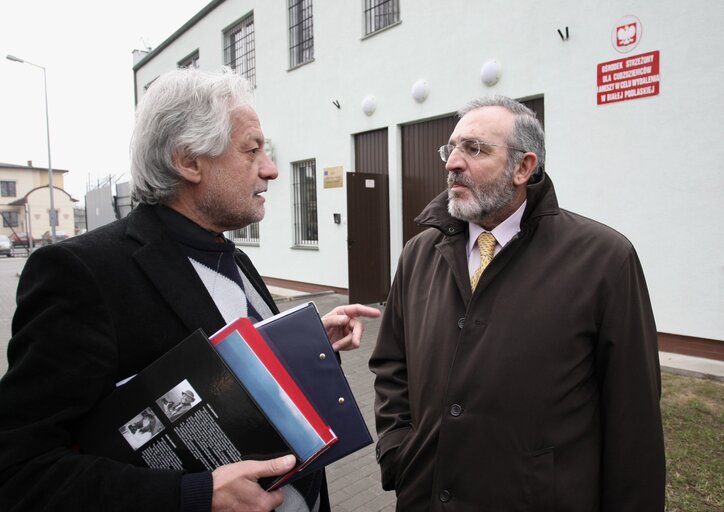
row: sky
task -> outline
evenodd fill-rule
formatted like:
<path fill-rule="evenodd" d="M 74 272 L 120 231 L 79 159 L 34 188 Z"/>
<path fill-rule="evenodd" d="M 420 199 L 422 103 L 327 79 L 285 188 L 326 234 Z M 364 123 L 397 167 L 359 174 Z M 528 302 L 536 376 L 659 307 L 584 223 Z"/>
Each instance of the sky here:
<path fill-rule="evenodd" d="M 86 190 L 109 178 L 123 182 L 129 179 L 129 143 L 134 118 L 133 49 L 155 48 L 205 6 L 210 0 L 126 0 L 122 3 L 85 0 L 24 0 L 4 2 L 0 14 L 0 162 L 23 165 L 30 159 L 35 167 L 48 167 L 48 154 L 42 69 L 8 60 L 5 55 L 10 54 L 46 68 L 47 81 L 51 163 L 53 168 L 70 171 L 64 177 L 65 190 L 82 203 Z"/>

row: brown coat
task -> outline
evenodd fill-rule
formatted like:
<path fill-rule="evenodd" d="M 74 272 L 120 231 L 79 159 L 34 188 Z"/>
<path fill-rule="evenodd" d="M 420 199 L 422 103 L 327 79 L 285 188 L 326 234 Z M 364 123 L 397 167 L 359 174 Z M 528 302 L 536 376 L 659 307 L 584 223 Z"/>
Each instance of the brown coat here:
<path fill-rule="evenodd" d="M 659 407 L 660 385 L 656 330 L 644 277 L 636 252 L 628 240 L 608 227 L 559 208 L 551 181 L 546 175 L 539 183 L 528 186 L 528 202 L 519 233 L 494 259 L 471 294 L 465 252 L 467 224 L 448 216 L 446 194 L 439 195 L 416 220 L 432 227 L 408 242 L 401 257 L 370 366 L 375 375 L 378 452 L 384 488 L 397 490 L 399 511 L 590 511 L 625 512 L 663 511 L 665 476 L 663 438 Z"/>

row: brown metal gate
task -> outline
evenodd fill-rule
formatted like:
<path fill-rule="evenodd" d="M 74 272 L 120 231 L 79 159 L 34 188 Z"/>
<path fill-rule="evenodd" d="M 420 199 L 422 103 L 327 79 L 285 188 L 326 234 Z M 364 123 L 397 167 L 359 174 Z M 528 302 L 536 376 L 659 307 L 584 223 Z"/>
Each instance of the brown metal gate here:
<path fill-rule="evenodd" d="M 447 143 L 452 132 L 458 120 L 456 114 L 446 117 L 402 126 L 402 177 L 403 181 L 402 194 L 402 205 L 403 243 L 424 230 L 415 224 L 414 219 L 435 196 L 447 188 L 446 182 L 447 173 L 437 151 L 440 146 Z"/>
<path fill-rule="evenodd" d="M 347 174 L 348 254 L 348 263 L 349 301 L 366 304 L 386 301 L 390 286 L 389 211 L 387 129 L 382 129 L 355 135 L 355 168 L 357 172 Z"/>

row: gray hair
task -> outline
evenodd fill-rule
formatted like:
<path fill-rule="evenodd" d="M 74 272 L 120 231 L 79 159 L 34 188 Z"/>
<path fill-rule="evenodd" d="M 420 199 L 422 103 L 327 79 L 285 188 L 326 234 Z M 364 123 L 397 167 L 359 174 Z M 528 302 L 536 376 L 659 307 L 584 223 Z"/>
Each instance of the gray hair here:
<path fill-rule="evenodd" d="M 545 161 L 545 149 L 544 132 L 540 122 L 533 111 L 518 101 L 499 95 L 494 95 L 473 100 L 457 111 L 460 118 L 468 113 L 479 108 L 493 106 L 502 107 L 515 115 L 515 121 L 508 145 L 514 147 L 535 153 L 537 155 L 539 168 L 543 168 Z M 509 148 L 508 153 L 509 162 L 515 165 L 521 161 L 524 154 Z"/>
<path fill-rule="evenodd" d="M 189 157 L 207 156 L 214 157 L 222 155 L 227 149 L 230 142 L 232 126 L 230 114 L 234 110 L 251 105 L 252 99 L 251 86 L 245 78 L 232 72 L 227 68 L 221 73 L 213 73 L 192 69 L 179 69 L 163 74 L 154 81 L 139 102 L 136 113 L 136 121 L 131 141 L 132 198 L 134 202 L 150 204 L 165 204 L 174 198 L 182 179 L 174 165 L 174 154 Z"/>

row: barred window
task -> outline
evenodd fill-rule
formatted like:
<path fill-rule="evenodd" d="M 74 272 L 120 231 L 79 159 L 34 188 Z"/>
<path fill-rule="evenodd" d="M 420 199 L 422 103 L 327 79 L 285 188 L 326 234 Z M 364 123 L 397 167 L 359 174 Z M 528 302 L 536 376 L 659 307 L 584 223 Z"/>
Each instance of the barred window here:
<path fill-rule="evenodd" d="M 399 0 L 365 0 L 365 6 L 364 10 L 365 18 L 365 35 L 369 35 L 391 25 L 400 21 L 400 15 Z"/>
<path fill-rule="evenodd" d="M 314 54 L 313 25 L 312 0 L 288 0 L 289 22 L 290 67 L 294 67 L 313 60 Z"/>
<path fill-rule="evenodd" d="M 177 64 L 178 68 L 182 68 L 199 69 L 199 50 L 197 49 L 186 57 L 180 60 Z"/>
<path fill-rule="evenodd" d="M 293 176 L 294 244 L 298 247 L 317 247 L 318 243 L 316 180 L 316 161 L 312 159 L 293 163 Z"/>
<path fill-rule="evenodd" d="M 3 227 L 19 227 L 18 215 L 18 211 L 3 211 L 1 212 L 3 220 Z"/>
<path fill-rule="evenodd" d="M 255 51 L 254 18 L 253 12 L 224 32 L 224 64 L 228 66 L 248 79 L 253 86 L 256 86 Z"/>
<path fill-rule="evenodd" d="M 0 197 L 16 197 L 16 181 L 0 181 Z"/>
<path fill-rule="evenodd" d="M 236 243 L 247 244 L 257 244 L 260 242 L 259 231 L 259 223 L 255 222 L 243 228 L 231 231 L 230 231 L 228 235 L 231 240 Z"/>

